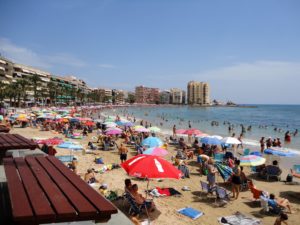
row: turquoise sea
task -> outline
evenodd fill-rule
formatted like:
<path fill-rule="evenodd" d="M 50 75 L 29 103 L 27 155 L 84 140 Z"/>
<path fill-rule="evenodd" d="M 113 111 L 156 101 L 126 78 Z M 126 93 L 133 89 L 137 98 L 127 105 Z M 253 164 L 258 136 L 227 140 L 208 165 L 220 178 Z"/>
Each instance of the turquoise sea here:
<path fill-rule="evenodd" d="M 259 139 L 263 136 L 266 138 L 270 137 L 275 138 L 280 137 L 283 147 L 291 151 L 300 152 L 300 134 L 293 136 L 290 143 L 284 143 L 284 135 L 286 131 L 290 131 L 293 135 L 296 129 L 300 130 L 300 105 L 244 105 L 247 107 L 201 107 L 179 106 L 171 106 L 159 106 L 131 107 L 114 109 L 114 114 L 118 114 L 122 116 L 132 116 L 147 121 L 154 126 L 162 127 L 164 133 L 170 133 L 174 124 L 176 124 L 178 130 L 179 128 L 188 129 L 188 122 L 189 120 L 193 128 L 197 128 L 204 132 L 212 135 L 231 136 L 234 131 L 236 137 L 238 137 L 242 130 L 241 125 L 242 123 L 246 129 L 246 133 L 244 134 L 243 141 L 246 144 L 251 145 L 255 148 L 259 149 Z M 232 124 L 235 128 L 232 132 L 228 132 L 228 123 Z M 212 126 L 212 121 L 216 121 L 219 126 Z M 248 126 L 251 126 L 251 131 L 247 131 Z"/>

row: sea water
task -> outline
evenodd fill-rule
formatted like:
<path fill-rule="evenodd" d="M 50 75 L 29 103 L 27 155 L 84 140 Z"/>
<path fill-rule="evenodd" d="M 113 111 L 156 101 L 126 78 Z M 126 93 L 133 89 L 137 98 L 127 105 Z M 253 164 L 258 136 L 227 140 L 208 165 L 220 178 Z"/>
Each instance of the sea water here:
<path fill-rule="evenodd" d="M 283 148 L 292 151 L 300 152 L 300 134 L 292 136 L 296 129 L 300 130 L 300 105 L 248 105 L 244 107 L 201 107 L 179 106 L 168 106 L 132 107 L 116 109 L 113 113 L 125 116 L 130 115 L 144 120 L 144 126 L 146 121 L 153 126 L 157 126 L 163 129 L 163 132 L 171 134 L 173 125 L 176 124 L 176 129 L 188 129 L 188 121 L 190 121 L 192 128 L 196 128 L 211 135 L 232 136 L 233 132 L 237 138 L 242 131 L 241 124 L 247 129 L 243 136 L 243 143 L 254 146 L 259 150 L 259 141 L 261 137 L 270 138 L 280 138 Z M 291 135 L 291 143 L 284 142 L 284 136 L 286 131 L 290 131 Z M 233 131 L 229 132 L 228 127 L 228 123 L 232 124 L 234 127 Z M 215 121 L 219 124 L 216 126 L 212 126 L 212 121 Z M 248 126 L 251 126 L 251 130 L 247 131 Z"/>

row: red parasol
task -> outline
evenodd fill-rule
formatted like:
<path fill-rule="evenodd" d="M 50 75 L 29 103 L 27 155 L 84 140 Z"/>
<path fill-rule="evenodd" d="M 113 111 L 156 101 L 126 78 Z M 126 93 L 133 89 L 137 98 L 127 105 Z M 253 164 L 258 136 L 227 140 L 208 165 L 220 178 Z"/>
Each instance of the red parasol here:
<path fill-rule="evenodd" d="M 187 131 L 184 129 L 179 129 L 175 131 L 177 132 L 175 133 L 179 134 L 183 134 Z"/>
<path fill-rule="evenodd" d="M 203 134 L 200 130 L 193 128 L 187 130 L 182 134 L 193 135 L 199 135 Z"/>
<path fill-rule="evenodd" d="M 121 164 L 123 168 L 129 175 L 142 178 L 170 178 L 179 179 L 182 177 L 182 173 L 169 162 L 157 156 L 149 155 L 145 155 L 141 154 L 132 158 Z"/>
<path fill-rule="evenodd" d="M 96 124 L 94 122 L 90 121 L 86 121 L 85 124 L 87 126 L 94 126 Z"/>

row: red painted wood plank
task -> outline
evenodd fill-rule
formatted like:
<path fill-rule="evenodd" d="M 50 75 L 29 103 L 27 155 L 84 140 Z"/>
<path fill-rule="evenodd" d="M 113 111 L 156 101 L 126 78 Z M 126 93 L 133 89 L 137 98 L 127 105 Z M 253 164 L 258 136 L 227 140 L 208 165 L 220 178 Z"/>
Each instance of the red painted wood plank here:
<path fill-rule="evenodd" d="M 30 169 L 23 158 L 15 158 L 15 163 L 23 183 L 33 209 L 37 222 L 42 222 L 44 221 L 48 223 L 53 222 L 55 222 L 56 215 L 51 206 L 45 194 L 39 185 L 31 170 Z"/>
<path fill-rule="evenodd" d="M 14 135 L 8 134 L 8 135 L 6 134 L 4 135 L 2 135 L 2 137 L 6 144 L 10 145 L 9 148 L 12 149 L 17 148 L 21 145 L 18 143 L 17 143 L 14 137 Z"/>
<path fill-rule="evenodd" d="M 76 210 L 74 209 L 67 199 L 64 194 L 51 179 L 44 168 L 38 163 L 34 157 L 26 157 L 25 160 L 28 164 L 37 180 L 44 192 L 47 196 L 52 206 L 52 207 L 55 211 L 59 220 L 66 219 L 75 220 L 77 216 Z"/>
<path fill-rule="evenodd" d="M 23 142 L 27 144 L 26 145 L 30 146 L 30 149 L 34 149 L 39 146 L 34 142 L 18 134 L 14 134 L 14 136 Z"/>
<path fill-rule="evenodd" d="M 3 161 L 8 187 L 10 198 L 12 210 L 12 213 L 14 221 L 18 222 L 19 221 L 26 221 L 30 222 L 30 221 L 34 222 L 34 215 L 30 204 L 23 186 L 12 158 L 4 158 Z"/>
<path fill-rule="evenodd" d="M 48 161 L 46 157 L 36 157 L 37 161 L 41 162 L 40 163 L 51 177 L 53 180 L 60 188 L 65 194 L 69 200 L 73 205 L 76 209 L 80 217 L 84 218 L 91 219 L 95 218 L 97 215 L 97 211 L 92 204 L 90 204 L 88 200 L 85 197 L 85 196 L 80 193 L 76 187 L 72 185 L 66 177 L 55 167 L 54 167 L 52 163 Z"/>
<path fill-rule="evenodd" d="M 91 202 L 102 215 L 108 215 L 112 214 L 117 213 L 117 208 L 110 202 L 85 182 L 81 179 L 73 172 L 70 170 L 54 156 L 48 156 L 47 159 L 63 174 L 64 174 L 67 179 L 76 187 L 77 187 L 80 192 Z"/>

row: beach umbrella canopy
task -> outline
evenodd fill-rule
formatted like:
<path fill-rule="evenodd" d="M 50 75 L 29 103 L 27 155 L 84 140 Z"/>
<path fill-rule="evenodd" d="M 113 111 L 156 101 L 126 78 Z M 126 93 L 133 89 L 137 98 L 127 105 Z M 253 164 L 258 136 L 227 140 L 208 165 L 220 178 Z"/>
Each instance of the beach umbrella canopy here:
<path fill-rule="evenodd" d="M 241 156 L 240 159 L 240 166 L 259 166 L 265 164 L 266 160 L 265 158 L 259 156 L 253 155 L 247 155 L 245 156 Z"/>
<path fill-rule="evenodd" d="M 200 130 L 192 128 L 193 129 L 184 130 L 186 131 L 182 133 L 184 134 L 191 135 L 199 135 L 203 133 L 200 131 Z"/>
<path fill-rule="evenodd" d="M 118 125 L 114 122 L 106 122 L 102 123 L 107 126 L 105 127 L 115 127 Z"/>
<path fill-rule="evenodd" d="M 215 138 L 221 140 L 223 139 L 223 137 L 218 135 L 213 135 L 209 137 Z"/>
<path fill-rule="evenodd" d="M 130 159 L 121 164 L 122 168 L 131 176 L 133 176 L 141 178 L 169 178 L 180 179 L 182 176 L 182 172 L 176 168 L 169 162 L 157 156 L 147 155 L 141 154 Z"/>
<path fill-rule="evenodd" d="M 221 139 L 221 142 L 225 144 L 241 144 L 241 143 L 237 138 L 231 137 L 228 137 Z"/>
<path fill-rule="evenodd" d="M 200 137 L 201 138 L 209 136 L 209 134 L 203 133 L 200 134 L 195 136 L 199 138 Z"/>
<path fill-rule="evenodd" d="M 134 126 L 134 123 L 130 122 L 126 122 L 122 125 L 126 127 L 130 127 Z"/>
<path fill-rule="evenodd" d="M 151 148 L 152 147 L 158 147 L 163 145 L 163 143 L 159 138 L 155 137 L 151 137 L 153 136 L 149 137 L 143 140 L 142 142 L 142 146 L 146 146 Z"/>
<path fill-rule="evenodd" d="M 159 132 L 162 130 L 158 127 L 154 127 L 156 126 L 148 128 L 150 132 L 155 132 L 153 133 L 158 132 Z"/>
<path fill-rule="evenodd" d="M 183 134 L 187 131 L 184 129 L 178 129 L 177 131 L 176 129 L 176 134 Z"/>
<path fill-rule="evenodd" d="M 251 152 L 250 155 L 253 155 L 260 156 L 261 158 L 262 154 L 262 153 L 258 151 L 253 151 L 255 152 Z"/>
<path fill-rule="evenodd" d="M 85 124 L 87 126 L 94 126 L 96 124 L 94 122 L 90 121 L 86 121 Z"/>
<path fill-rule="evenodd" d="M 233 172 L 231 168 L 230 167 L 223 164 L 221 163 L 223 162 L 215 162 L 215 166 L 217 169 L 219 173 L 223 179 L 224 181 L 228 181 L 228 179 L 232 176 Z"/>
<path fill-rule="evenodd" d="M 132 128 L 135 130 L 140 128 L 144 128 L 146 127 L 139 125 L 137 125 Z"/>
<path fill-rule="evenodd" d="M 295 153 L 288 151 L 283 150 L 276 148 L 267 148 L 269 149 L 265 149 L 264 152 L 265 154 L 274 155 L 286 157 L 292 157 L 296 155 Z"/>
<path fill-rule="evenodd" d="M 206 144 L 214 145 L 218 145 L 222 143 L 221 142 L 219 139 L 208 136 L 206 137 L 204 137 L 200 139 L 200 142 Z"/>
<path fill-rule="evenodd" d="M 114 118 L 110 117 L 109 117 L 105 119 L 105 122 L 114 122 L 116 120 Z"/>
<path fill-rule="evenodd" d="M 106 129 L 105 132 L 112 131 L 118 131 L 122 132 L 122 129 L 115 127 L 110 127 Z"/>
<path fill-rule="evenodd" d="M 135 129 L 135 131 L 140 133 L 144 132 L 148 132 L 150 131 L 146 128 L 142 128 L 144 127 Z"/>
<path fill-rule="evenodd" d="M 168 154 L 168 150 L 167 152 L 165 149 L 157 147 L 151 147 L 153 148 L 148 148 L 147 150 L 143 152 L 143 154 L 148 155 L 160 156 L 164 156 Z"/>
<path fill-rule="evenodd" d="M 122 133 L 122 131 L 116 130 L 110 130 L 105 133 L 108 135 L 117 135 Z"/>

